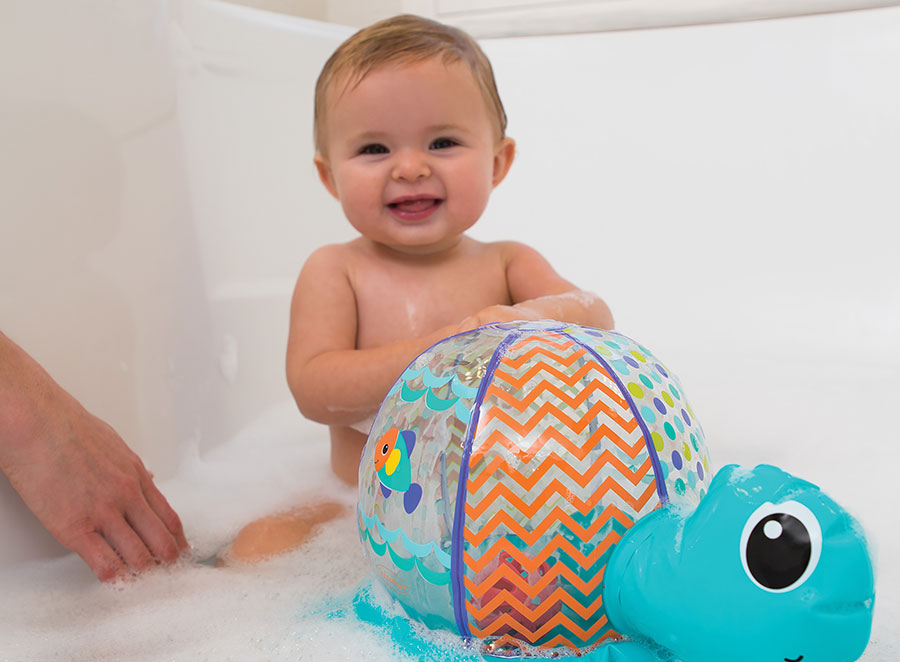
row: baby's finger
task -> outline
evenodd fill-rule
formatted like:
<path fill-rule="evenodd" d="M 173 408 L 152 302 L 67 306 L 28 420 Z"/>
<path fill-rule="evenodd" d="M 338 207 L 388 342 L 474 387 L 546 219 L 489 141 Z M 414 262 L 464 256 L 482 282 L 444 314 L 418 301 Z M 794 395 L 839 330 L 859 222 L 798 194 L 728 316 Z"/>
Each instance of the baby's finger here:
<path fill-rule="evenodd" d="M 457 327 L 454 333 L 463 333 L 472 330 L 476 328 L 480 325 L 476 316 L 470 316 L 461 321 Z"/>
<path fill-rule="evenodd" d="M 133 524 L 123 517 L 119 518 L 108 524 L 104 532 L 107 541 L 122 558 L 128 568 L 139 572 L 150 568 L 155 565 L 153 558 L 141 535 L 133 528 Z M 163 528 L 160 522 L 158 527 Z"/>
<path fill-rule="evenodd" d="M 113 550 L 104 538 L 98 532 L 91 532 L 71 545 L 71 549 L 77 553 L 91 569 L 99 580 L 106 582 L 114 579 L 124 573 L 125 569 L 124 563 L 117 553 Z"/>
<path fill-rule="evenodd" d="M 145 496 L 150 507 L 168 530 L 174 538 L 177 547 L 177 551 L 182 551 L 188 547 L 181 520 L 175 511 L 152 481 L 145 481 L 143 488 Z"/>

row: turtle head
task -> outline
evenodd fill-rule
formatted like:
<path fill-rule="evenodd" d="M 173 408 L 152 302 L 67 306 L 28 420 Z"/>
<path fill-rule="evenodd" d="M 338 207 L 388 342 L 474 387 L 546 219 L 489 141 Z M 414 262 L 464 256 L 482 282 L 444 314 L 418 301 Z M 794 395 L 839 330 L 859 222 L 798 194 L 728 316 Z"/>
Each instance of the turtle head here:
<path fill-rule="evenodd" d="M 861 655 L 869 639 L 874 599 L 874 582 L 871 560 L 862 530 L 851 516 L 813 484 L 798 479 L 773 466 L 761 465 L 749 471 L 733 465 L 722 468 L 712 481 L 707 495 L 692 512 L 666 507 L 639 522 L 619 544 L 636 535 L 621 551 L 630 558 L 618 558 L 618 546 L 607 570 L 616 573 L 614 594 L 604 596 L 613 626 L 636 638 L 648 638 L 667 648 L 685 662 L 796 662 L 851 662 Z"/>

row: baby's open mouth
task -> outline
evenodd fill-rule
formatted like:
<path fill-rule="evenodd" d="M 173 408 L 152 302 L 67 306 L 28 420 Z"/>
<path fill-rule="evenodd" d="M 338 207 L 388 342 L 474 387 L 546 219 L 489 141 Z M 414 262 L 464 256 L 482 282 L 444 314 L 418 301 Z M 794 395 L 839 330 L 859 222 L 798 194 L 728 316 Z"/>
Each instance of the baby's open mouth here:
<path fill-rule="evenodd" d="M 390 208 L 403 212 L 413 213 L 427 210 L 439 204 L 441 200 L 437 198 L 432 198 L 420 198 L 401 200 L 389 203 Z"/>
<path fill-rule="evenodd" d="M 439 198 L 424 196 L 415 196 L 417 197 L 401 198 L 388 203 L 387 207 L 400 217 L 406 220 L 419 220 L 428 216 L 442 204 L 443 200 Z"/>

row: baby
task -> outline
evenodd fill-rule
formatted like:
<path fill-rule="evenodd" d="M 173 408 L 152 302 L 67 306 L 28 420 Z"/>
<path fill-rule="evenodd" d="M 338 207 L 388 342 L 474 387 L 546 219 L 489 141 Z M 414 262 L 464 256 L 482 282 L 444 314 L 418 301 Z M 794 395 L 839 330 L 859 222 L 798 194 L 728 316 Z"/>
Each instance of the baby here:
<path fill-rule="evenodd" d="M 304 416 L 330 426 L 332 471 L 346 483 L 356 484 L 359 459 L 375 412 L 396 378 L 418 354 L 447 336 L 493 322 L 550 319 L 610 329 L 614 321 L 604 301 L 561 278 L 537 251 L 517 242 L 482 243 L 464 234 L 481 217 L 493 189 L 504 179 L 515 157 L 515 142 L 505 135 L 506 118 L 489 62 L 477 43 L 461 30 L 407 14 L 382 21 L 351 36 L 327 61 L 317 81 L 315 103 L 315 166 L 326 189 L 340 202 L 345 216 L 361 236 L 347 243 L 322 247 L 310 256 L 299 276 L 292 299 L 286 373 L 292 394 Z M 257 522 L 242 530 L 232 548 L 233 557 L 256 558 L 296 546 L 316 522 L 332 517 L 333 507 L 311 507 Z"/>

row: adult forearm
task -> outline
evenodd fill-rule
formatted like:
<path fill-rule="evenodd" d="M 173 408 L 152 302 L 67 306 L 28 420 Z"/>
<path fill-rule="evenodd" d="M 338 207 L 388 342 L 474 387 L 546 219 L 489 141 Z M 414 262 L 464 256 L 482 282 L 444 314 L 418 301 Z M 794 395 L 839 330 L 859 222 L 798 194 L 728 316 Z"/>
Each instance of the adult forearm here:
<path fill-rule="evenodd" d="M 5 473 L 22 453 L 23 449 L 36 435 L 44 419 L 53 410 L 54 402 L 63 398 L 65 393 L 37 362 L 8 337 L 0 331 L 0 469 Z"/>

